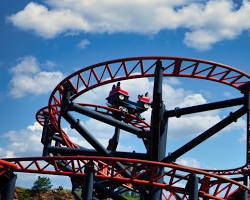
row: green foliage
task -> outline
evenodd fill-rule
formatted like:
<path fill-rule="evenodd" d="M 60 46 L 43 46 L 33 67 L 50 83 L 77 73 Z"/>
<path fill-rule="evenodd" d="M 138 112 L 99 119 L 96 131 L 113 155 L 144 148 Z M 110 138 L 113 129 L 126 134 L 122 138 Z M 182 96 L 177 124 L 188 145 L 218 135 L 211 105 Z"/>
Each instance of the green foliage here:
<path fill-rule="evenodd" d="M 125 192 L 121 195 L 124 197 L 128 200 L 139 200 L 140 199 L 137 193 L 131 192 L 132 191 L 129 191 Z"/>
<path fill-rule="evenodd" d="M 25 191 L 23 192 L 18 195 L 18 199 L 26 200 L 30 200 L 32 195 L 31 196 L 31 192 L 29 191 Z"/>
<path fill-rule="evenodd" d="M 45 192 L 52 188 L 51 180 L 47 177 L 42 177 L 38 176 L 38 178 L 34 183 L 32 189 L 34 191 L 39 192 L 37 193 L 44 192 Z"/>
<path fill-rule="evenodd" d="M 32 191 L 28 189 L 20 188 L 19 187 L 18 199 L 26 200 L 30 200 L 32 196 Z"/>
<path fill-rule="evenodd" d="M 123 195 L 122 196 L 124 197 L 128 200 L 139 200 L 139 197 L 134 197 Z"/>
<path fill-rule="evenodd" d="M 55 192 L 60 193 L 64 192 L 64 190 L 62 186 L 59 186 L 56 190 L 55 188 Z"/>

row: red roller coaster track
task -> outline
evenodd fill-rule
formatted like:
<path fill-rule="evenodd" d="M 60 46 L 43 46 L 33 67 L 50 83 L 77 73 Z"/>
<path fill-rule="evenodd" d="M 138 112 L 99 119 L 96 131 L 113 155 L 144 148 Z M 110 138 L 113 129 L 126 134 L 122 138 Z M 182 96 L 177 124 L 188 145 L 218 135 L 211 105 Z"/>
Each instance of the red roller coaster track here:
<path fill-rule="evenodd" d="M 198 192 L 199 198 L 209 199 L 237 199 L 237 195 L 241 190 L 250 191 L 248 187 L 242 183 L 223 177 L 229 175 L 245 175 L 249 173 L 250 159 L 250 118 L 248 109 L 247 114 L 247 157 L 245 165 L 236 169 L 222 170 L 206 170 L 196 169 L 171 163 L 156 162 L 148 160 L 122 158 L 87 156 L 56 156 L 33 158 L 20 158 L 6 159 L 0 162 L 0 167 L 4 169 L 8 169 L 12 171 L 47 174 L 62 175 L 73 177 L 86 176 L 84 170 L 90 161 L 94 163 L 94 174 L 97 179 L 105 179 L 123 183 L 132 190 L 139 191 L 133 185 L 137 184 L 160 187 L 164 189 L 163 196 L 167 199 L 190 199 L 186 188 L 189 178 L 194 174 L 198 175 L 199 183 L 199 188 Z M 56 136 L 62 139 L 66 147 L 79 149 L 78 145 L 73 143 L 67 135 L 61 128 L 61 116 L 63 104 L 64 92 L 64 85 L 66 82 L 70 84 L 74 92 L 70 97 L 70 101 L 74 101 L 80 96 L 90 90 L 107 84 L 129 79 L 133 79 L 149 77 L 155 77 L 154 70 L 158 61 L 162 61 L 163 71 L 163 77 L 183 77 L 201 79 L 222 83 L 240 90 L 244 94 L 246 98 L 249 98 L 249 75 L 229 66 L 213 62 L 203 60 L 174 57 L 139 57 L 120 59 L 109 61 L 86 67 L 72 74 L 60 82 L 53 91 L 50 97 L 48 106 L 41 109 L 37 112 L 36 119 L 44 127 L 46 115 L 49 116 L 50 121 L 57 133 Z M 127 114 L 126 123 L 143 131 L 150 134 L 150 124 L 142 120 L 131 114 Z M 80 102 L 78 105 L 100 113 L 105 116 L 112 116 L 112 113 L 121 111 L 108 107 Z M 126 167 L 122 169 L 118 169 L 115 164 L 119 162 Z M 147 169 L 141 171 L 137 169 L 141 165 L 147 165 Z M 127 170 L 131 171 L 131 176 L 127 177 L 122 174 Z M 157 173 L 160 169 L 164 169 L 164 173 L 159 176 Z M 147 138 L 142 137 L 145 144 Z M 165 181 L 159 181 L 160 179 Z"/>
<path fill-rule="evenodd" d="M 95 177 L 102 179 L 110 179 L 120 181 L 126 183 L 133 183 L 147 185 L 152 185 L 161 187 L 172 194 L 176 192 L 181 193 L 182 195 L 181 199 L 188 199 L 186 190 L 182 187 L 187 181 L 187 177 L 194 173 L 199 174 L 199 197 L 207 197 L 220 200 L 224 199 L 228 199 L 235 193 L 241 189 L 249 190 L 249 188 L 237 182 L 227 178 L 200 170 L 178 165 L 141 160 L 126 159 L 118 158 L 95 157 L 81 156 L 61 156 L 59 157 L 39 157 L 6 159 L 7 161 L 16 163 L 17 168 L 13 171 L 22 172 L 58 175 L 71 176 L 85 176 L 84 169 L 87 163 L 91 160 L 95 162 Z M 147 170 L 140 173 L 136 173 L 137 163 L 151 165 Z M 116 161 L 126 165 L 126 168 L 122 170 L 117 170 L 115 166 Z M 126 169 L 130 170 L 132 175 L 128 178 L 123 177 L 122 172 Z M 157 176 L 157 169 L 164 166 L 164 174 L 160 176 Z M 59 167 L 56 161 L 65 161 L 64 165 Z M 150 173 L 150 179 L 146 179 L 142 175 L 146 173 Z M 161 178 L 164 178 L 165 182 L 161 183 L 156 182 Z M 65 168 L 69 165 L 73 170 L 70 172 Z M 182 177 L 175 176 L 182 173 Z M 212 180 L 214 184 L 207 184 Z M 103 172 L 107 170 L 107 174 Z M 206 193 L 210 190 L 210 194 Z"/>

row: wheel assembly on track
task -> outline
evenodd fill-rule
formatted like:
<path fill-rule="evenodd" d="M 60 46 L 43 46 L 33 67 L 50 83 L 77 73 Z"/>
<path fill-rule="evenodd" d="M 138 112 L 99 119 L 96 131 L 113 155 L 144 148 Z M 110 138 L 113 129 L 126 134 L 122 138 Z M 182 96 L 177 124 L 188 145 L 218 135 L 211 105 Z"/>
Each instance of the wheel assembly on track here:
<path fill-rule="evenodd" d="M 245 200 L 250 199 L 248 194 L 250 190 L 248 186 L 250 159 L 250 117 L 249 113 L 250 107 L 250 86 L 249 75 L 234 68 L 218 63 L 203 60 L 175 57 L 137 57 L 109 61 L 83 68 L 67 77 L 58 84 L 51 94 L 48 105 L 37 112 L 36 119 L 43 127 L 41 143 L 44 145 L 42 157 L 10 158 L 0 160 L 0 178 L 7 177 L 7 173 L 12 174 L 7 188 L 11 189 L 15 178 L 12 172 L 20 172 L 46 174 L 61 175 L 70 177 L 72 184 L 72 192 L 77 199 L 94 199 L 98 200 L 105 199 L 125 200 L 123 193 L 129 191 L 134 192 L 141 200 L 189 200 L 207 199 L 230 200 Z M 247 117 L 246 141 L 246 164 L 235 169 L 219 170 L 197 169 L 176 164 L 176 160 L 244 115 Z M 243 96 L 237 98 L 183 108 L 178 108 L 171 110 L 166 110 L 162 97 L 162 85 L 164 77 L 184 77 L 209 80 L 230 86 L 240 91 Z M 180 117 L 184 115 L 224 108 L 238 106 L 237 110 L 231 113 L 219 122 L 176 150 L 166 155 L 168 127 L 168 119 L 172 117 Z M 138 101 L 134 102 L 130 100 L 126 91 L 121 88 L 120 84 L 122 80 L 145 78 L 153 77 L 154 83 L 153 95 L 151 101 L 147 94 L 138 96 Z M 114 127 L 114 132 L 107 146 L 100 143 L 93 132 L 85 127 L 76 116 L 82 116 L 89 117 Z M 120 141 L 120 130 L 137 136 L 138 140 L 142 140 L 146 153 L 126 152 L 118 151 L 117 147 Z M 83 98 L 91 90 L 111 83 L 114 84 L 112 90 L 107 98 L 108 106 L 85 103 Z M 89 144 L 92 148 L 85 147 L 73 142 L 64 126 L 65 122 Z M 147 110 L 151 105 L 151 121 L 147 122 L 140 114 Z"/>

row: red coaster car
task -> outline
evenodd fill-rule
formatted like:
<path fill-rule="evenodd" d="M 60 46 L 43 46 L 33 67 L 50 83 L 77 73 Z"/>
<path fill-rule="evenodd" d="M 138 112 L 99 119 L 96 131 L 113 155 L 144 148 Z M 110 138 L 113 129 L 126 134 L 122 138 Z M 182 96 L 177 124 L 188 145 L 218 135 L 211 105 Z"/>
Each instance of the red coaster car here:
<path fill-rule="evenodd" d="M 109 95 L 110 96 L 105 99 L 109 101 L 108 102 L 109 106 L 131 114 L 133 114 L 139 117 L 142 112 L 146 111 L 149 107 L 150 103 L 150 99 L 147 92 L 145 95 L 146 96 L 140 95 L 138 95 L 138 101 L 136 102 L 130 101 L 128 92 L 121 88 L 120 83 L 119 81 L 117 84 L 117 86 L 113 85 L 112 89 L 109 94 Z"/>

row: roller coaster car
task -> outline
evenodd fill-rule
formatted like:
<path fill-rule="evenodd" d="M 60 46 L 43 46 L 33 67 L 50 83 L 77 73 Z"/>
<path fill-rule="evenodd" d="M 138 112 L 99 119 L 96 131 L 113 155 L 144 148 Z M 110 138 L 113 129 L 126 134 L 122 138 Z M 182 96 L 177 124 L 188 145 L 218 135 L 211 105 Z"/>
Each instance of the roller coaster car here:
<path fill-rule="evenodd" d="M 133 114 L 139 117 L 141 113 L 147 110 L 149 110 L 148 109 L 150 105 L 150 99 L 147 92 L 145 95 L 146 96 L 140 95 L 138 95 L 138 101 L 136 102 L 130 101 L 128 92 L 124 90 L 120 87 L 120 82 L 118 82 L 117 86 L 113 85 L 112 89 L 109 94 L 109 96 L 105 99 L 108 101 L 108 105 L 111 107 L 118 109 L 125 113 Z"/>

